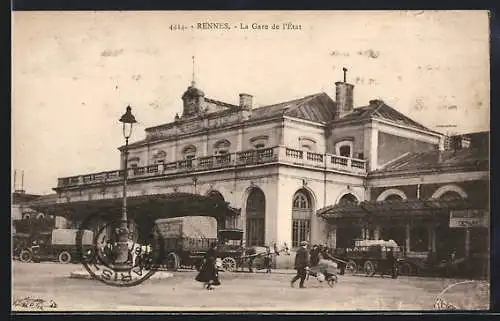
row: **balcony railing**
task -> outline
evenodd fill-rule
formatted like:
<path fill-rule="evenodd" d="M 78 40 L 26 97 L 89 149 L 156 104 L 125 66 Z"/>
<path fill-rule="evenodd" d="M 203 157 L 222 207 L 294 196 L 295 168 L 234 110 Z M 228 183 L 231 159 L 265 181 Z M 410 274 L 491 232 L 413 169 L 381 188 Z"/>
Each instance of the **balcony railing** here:
<path fill-rule="evenodd" d="M 291 164 L 299 166 L 320 168 L 326 170 L 337 170 L 352 173 L 366 173 L 366 161 L 352 158 L 329 154 L 322 154 L 304 151 L 283 146 L 278 146 L 274 147 L 237 152 L 232 154 L 216 155 L 183 160 L 167 163 L 150 165 L 142 167 L 128 168 L 128 177 L 131 179 L 145 177 L 151 177 L 163 175 L 169 175 L 188 172 L 213 170 L 221 168 L 238 167 L 276 162 L 287 164 Z M 58 180 L 58 187 L 65 187 L 119 181 L 123 179 L 123 170 L 114 170 L 105 172 L 60 178 Z"/>

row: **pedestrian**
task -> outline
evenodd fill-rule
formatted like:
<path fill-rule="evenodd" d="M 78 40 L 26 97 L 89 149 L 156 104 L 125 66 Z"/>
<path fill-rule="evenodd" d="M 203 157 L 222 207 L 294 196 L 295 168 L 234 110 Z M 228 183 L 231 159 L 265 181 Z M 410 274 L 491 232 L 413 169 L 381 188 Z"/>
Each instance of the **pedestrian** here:
<path fill-rule="evenodd" d="M 221 285 L 218 276 L 218 270 L 216 266 L 217 252 L 216 247 L 217 247 L 216 243 L 212 243 L 211 248 L 205 253 L 204 262 L 200 270 L 195 279 L 196 281 L 204 283 L 204 288 L 208 290 L 212 290 L 214 285 L 215 286 Z"/>
<path fill-rule="evenodd" d="M 299 244 L 301 245 L 297 251 L 295 259 L 295 268 L 297 272 L 296 276 L 291 280 L 291 286 L 294 287 L 294 283 L 300 279 L 300 285 L 299 283 L 300 288 L 305 288 L 304 283 L 307 275 L 307 271 L 309 268 L 309 252 L 307 249 L 308 242 L 303 241 Z"/>
<path fill-rule="evenodd" d="M 266 269 L 266 273 L 271 273 L 272 257 L 272 255 L 271 250 L 269 246 L 266 246 L 266 252 L 264 260 L 264 266 Z"/>
<path fill-rule="evenodd" d="M 310 263 L 311 267 L 313 267 L 317 265 L 319 261 L 319 255 L 320 251 L 318 246 L 317 245 L 313 245 L 310 251 Z"/>

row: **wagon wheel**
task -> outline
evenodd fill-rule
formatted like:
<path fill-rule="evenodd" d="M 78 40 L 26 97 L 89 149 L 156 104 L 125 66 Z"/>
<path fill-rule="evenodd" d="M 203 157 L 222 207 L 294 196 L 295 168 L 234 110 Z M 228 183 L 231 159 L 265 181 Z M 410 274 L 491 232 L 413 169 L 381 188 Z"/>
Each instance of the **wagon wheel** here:
<path fill-rule="evenodd" d="M 230 257 L 225 257 L 222 261 L 222 266 L 224 270 L 224 271 L 231 272 L 235 270 L 236 270 L 236 265 L 237 267 L 236 261 L 234 258 Z"/>
<path fill-rule="evenodd" d="M 376 268 L 375 263 L 374 263 L 370 261 L 366 261 L 363 266 L 364 270 L 366 276 L 373 276 L 375 274 Z"/>
<path fill-rule="evenodd" d="M 403 263 L 400 267 L 399 270 L 399 274 L 406 276 L 410 276 L 414 275 L 414 269 L 411 264 L 407 263 Z"/>
<path fill-rule="evenodd" d="M 32 252 L 28 250 L 22 250 L 19 256 L 20 261 L 25 263 L 30 262 L 32 261 L 33 257 Z"/>
<path fill-rule="evenodd" d="M 338 282 L 338 278 L 337 275 L 333 275 L 335 276 L 330 277 L 327 282 L 330 287 L 334 287 L 337 282 Z"/>
<path fill-rule="evenodd" d="M 58 257 L 59 262 L 65 264 L 69 263 L 71 260 L 71 254 L 67 251 L 61 251 Z"/>
<path fill-rule="evenodd" d="M 180 266 L 180 259 L 178 255 L 176 253 L 172 252 L 167 255 L 167 269 L 169 270 L 176 271 Z"/>
<path fill-rule="evenodd" d="M 357 268 L 358 268 L 356 263 L 352 260 L 346 263 L 345 270 L 348 274 L 355 274 L 357 272 Z"/>

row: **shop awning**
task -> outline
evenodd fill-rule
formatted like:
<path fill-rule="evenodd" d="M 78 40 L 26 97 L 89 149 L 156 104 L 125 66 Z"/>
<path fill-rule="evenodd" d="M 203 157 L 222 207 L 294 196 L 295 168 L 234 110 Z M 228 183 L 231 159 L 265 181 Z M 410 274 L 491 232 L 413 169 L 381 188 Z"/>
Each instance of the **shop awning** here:
<path fill-rule="evenodd" d="M 317 215 L 326 219 L 356 219 L 385 218 L 398 218 L 421 216 L 434 216 L 439 212 L 450 210 L 460 210 L 465 209 L 478 208 L 478 206 L 465 199 L 449 201 L 431 199 L 431 200 L 373 201 L 365 201 L 358 204 L 352 204 L 342 205 L 338 204 L 323 208 L 317 211 Z"/>
<path fill-rule="evenodd" d="M 231 216 L 239 215 L 240 210 L 229 206 L 229 204 L 223 200 L 197 194 L 183 193 L 172 193 L 168 194 L 160 194 L 136 196 L 127 197 L 127 212 L 132 217 L 138 217 L 142 215 L 147 215 L 153 219 L 172 217 L 189 216 L 194 216 L 199 215 L 220 218 Z M 66 217 L 72 220 L 81 220 L 91 215 L 113 216 L 121 214 L 122 208 L 122 198 L 114 198 L 110 199 L 105 199 L 71 202 L 67 202 L 62 199 L 53 200 L 50 202 L 42 202 L 38 201 L 28 203 L 25 205 L 44 214 Z"/>

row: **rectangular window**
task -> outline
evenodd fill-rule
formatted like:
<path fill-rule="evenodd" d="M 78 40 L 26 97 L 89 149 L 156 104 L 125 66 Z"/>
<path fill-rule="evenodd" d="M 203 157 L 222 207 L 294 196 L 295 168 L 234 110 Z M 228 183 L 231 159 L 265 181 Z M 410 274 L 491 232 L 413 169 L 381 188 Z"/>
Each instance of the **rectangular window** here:
<path fill-rule="evenodd" d="M 292 222 L 292 247 L 298 247 L 300 246 L 300 242 L 305 241 L 310 241 L 310 220 L 298 219 L 294 219 Z"/>

